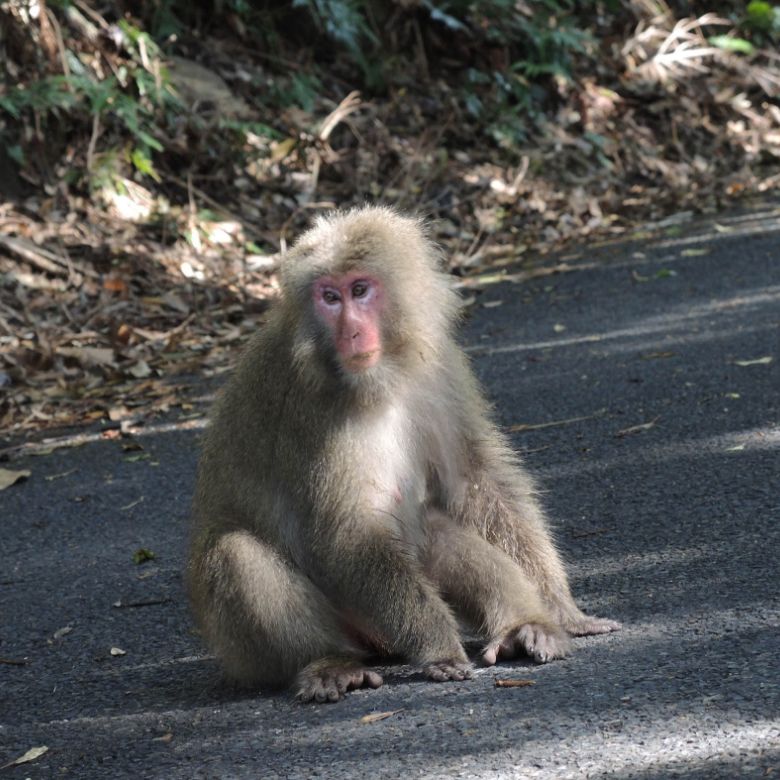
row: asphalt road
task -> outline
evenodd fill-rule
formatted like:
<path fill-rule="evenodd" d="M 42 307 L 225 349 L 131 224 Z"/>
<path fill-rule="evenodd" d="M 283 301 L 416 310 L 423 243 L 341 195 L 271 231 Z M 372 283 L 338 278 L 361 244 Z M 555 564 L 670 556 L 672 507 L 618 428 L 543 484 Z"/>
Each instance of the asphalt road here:
<path fill-rule="evenodd" d="M 102 440 L 0 465 L 32 470 L 31 478 L 0 493 L 0 765 L 44 745 L 49 750 L 32 762 L 2 770 L 7 778 L 567 778 L 768 777 L 780 772 L 780 209 L 719 219 L 680 236 L 592 249 L 567 260 L 576 270 L 527 282 L 489 285 L 479 296 L 462 335 L 503 426 L 536 426 L 511 434 L 531 470 L 541 479 L 578 600 L 587 609 L 625 622 L 620 634 L 578 640 L 572 657 L 542 667 L 517 662 L 480 671 L 472 682 L 438 684 L 426 681 L 408 667 L 390 668 L 380 691 L 358 691 L 334 706 L 297 705 L 284 694 L 254 694 L 228 689 L 193 634 L 181 583 L 189 502 L 196 460 L 197 431 L 152 425 L 138 438 L 144 452 L 125 452 L 121 442 Z M 496 679 L 531 680 L 530 687 L 496 688 Z M 139 547 L 154 551 L 156 559 L 139 565 L 132 560 Z M 389 718 L 366 723 L 364 715 L 389 712 Z"/>

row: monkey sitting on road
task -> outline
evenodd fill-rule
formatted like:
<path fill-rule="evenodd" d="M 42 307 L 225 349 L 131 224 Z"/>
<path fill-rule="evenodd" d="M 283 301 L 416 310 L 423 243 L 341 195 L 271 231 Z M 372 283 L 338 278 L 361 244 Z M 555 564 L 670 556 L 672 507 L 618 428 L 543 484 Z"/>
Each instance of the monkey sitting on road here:
<path fill-rule="evenodd" d="M 187 583 L 197 623 L 231 679 L 250 686 L 294 686 L 301 700 L 336 701 L 352 688 L 381 686 L 382 678 L 365 663 L 376 655 L 399 656 L 419 665 L 432 680 L 462 680 L 472 675 L 459 630 L 459 619 L 485 639 L 479 660 L 487 665 L 526 654 L 541 664 L 567 654 L 570 636 L 603 633 L 620 628 L 615 621 L 587 616 L 576 605 L 529 476 L 489 419 L 488 408 L 465 357 L 451 335 L 459 302 L 439 264 L 440 258 L 418 222 L 385 208 L 368 207 L 319 219 L 284 258 L 281 274 L 282 295 L 265 326 L 253 337 L 213 414 L 200 459 Z"/>

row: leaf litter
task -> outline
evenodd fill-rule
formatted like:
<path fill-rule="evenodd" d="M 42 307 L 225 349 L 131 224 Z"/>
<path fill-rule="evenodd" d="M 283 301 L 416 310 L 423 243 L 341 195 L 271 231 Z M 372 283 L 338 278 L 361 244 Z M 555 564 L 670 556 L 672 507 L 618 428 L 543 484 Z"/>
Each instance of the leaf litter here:
<path fill-rule="evenodd" d="M 28 479 L 31 475 L 31 470 L 13 470 L 2 468 L 0 468 L 0 490 L 4 490 L 21 481 Z"/>
<path fill-rule="evenodd" d="M 571 270 L 569 263 L 545 270 L 542 254 L 571 244 L 663 230 L 673 236 L 699 211 L 714 211 L 739 196 L 767 192 L 780 185 L 780 71 L 775 51 L 752 47 L 749 54 L 734 50 L 742 41 L 732 22 L 715 14 L 679 17 L 668 3 L 634 0 L 624 5 L 629 25 L 594 58 L 578 58 L 568 79 L 549 79 L 548 113 L 528 119 L 528 141 L 520 144 L 473 144 L 486 136 L 483 118 L 461 111 L 457 84 L 441 77 L 432 91 L 427 80 L 372 100 L 345 90 L 338 68 L 325 71 L 310 105 L 276 112 L 255 99 L 250 85 L 266 73 L 268 63 L 236 36 L 205 36 L 202 63 L 170 58 L 180 90 L 208 89 L 221 113 L 266 124 L 273 135 L 247 137 L 256 156 L 244 159 L 203 119 L 193 98 L 188 151 L 155 157 L 157 180 L 134 181 L 125 169 L 122 190 L 89 197 L 64 177 L 48 192 L 34 166 L 23 172 L 38 189 L 22 202 L 0 201 L 0 428 L 11 434 L 115 419 L 116 398 L 140 422 L 189 404 L 193 377 L 217 376 L 233 363 L 238 348 L 261 326 L 266 305 L 278 292 L 277 270 L 284 248 L 318 211 L 357 204 L 381 194 L 385 201 L 433 217 L 433 231 L 463 289 Z M 87 170 L 91 155 L 89 132 L 69 145 L 67 166 Z M 716 232 L 731 232 L 729 225 L 715 224 Z M 707 250 L 689 249 L 682 254 L 693 257 Z M 107 148 L 120 139 L 101 136 Z"/>
<path fill-rule="evenodd" d="M 403 711 L 403 707 L 395 710 L 368 714 L 361 717 L 360 722 L 364 724 L 369 724 L 381 721 L 391 717 Z"/>
<path fill-rule="evenodd" d="M 50 749 L 46 746 L 40 746 L 29 749 L 21 756 L 1 766 L 0 765 L 0 770 L 32 762 L 44 755 Z"/>

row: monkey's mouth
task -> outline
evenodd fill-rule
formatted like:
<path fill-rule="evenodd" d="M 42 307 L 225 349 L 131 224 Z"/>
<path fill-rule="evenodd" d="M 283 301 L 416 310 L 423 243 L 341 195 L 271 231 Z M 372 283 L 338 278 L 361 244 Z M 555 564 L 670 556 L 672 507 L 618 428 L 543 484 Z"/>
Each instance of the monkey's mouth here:
<path fill-rule="evenodd" d="M 380 349 L 350 355 L 342 360 L 346 369 L 353 372 L 361 371 L 372 367 L 378 363 L 380 355 Z"/>

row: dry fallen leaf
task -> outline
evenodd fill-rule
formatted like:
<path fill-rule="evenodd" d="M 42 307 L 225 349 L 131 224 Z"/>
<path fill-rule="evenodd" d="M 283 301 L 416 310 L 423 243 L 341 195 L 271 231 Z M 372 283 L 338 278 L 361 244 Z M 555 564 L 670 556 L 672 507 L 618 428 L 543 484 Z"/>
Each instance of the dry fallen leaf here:
<path fill-rule="evenodd" d="M 108 419 L 113 422 L 118 422 L 132 413 L 124 404 L 109 408 L 107 413 Z M 109 433 L 107 431 L 103 433 Z"/>
<path fill-rule="evenodd" d="M 19 666 L 23 666 L 29 664 L 29 659 L 25 658 L 15 659 L 14 658 L 0 657 L 0 664 L 4 665 Z"/>
<path fill-rule="evenodd" d="M 636 425 L 620 430 L 614 434 L 616 437 L 621 438 L 628 435 L 641 432 L 652 428 L 661 417 L 657 417 L 646 423 Z"/>
<path fill-rule="evenodd" d="M 67 357 L 75 358 L 85 366 L 108 366 L 115 363 L 115 357 L 114 350 L 110 348 L 90 347 L 61 347 L 57 349 L 57 354 Z"/>
<path fill-rule="evenodd" d="M 366 724 L 372 723 L 383 720 L 403 711 L 403 708 L 395 710 L 377 713 L 371 713 L 360 718 L 360 722 Z"/>
<path fill-rule="evenodd" d="M 123 279 L 108 277 L 103 280 L 103 288 L 106 290 L 111 292 L 122 293 L 126 292 L 128 288 L 127 284 Z"/>
<path fill-rule="evenodd" d="M 530 424 L 518 424 L 510 425 L 506 430 L 511 433 L 528 431 L 567 425 L 578 422 L 589 420 L 601 416 L 606 413 L 607 409 L 601 409 L 589 415 L 557 420 L 544 423 Z"/>
<path fill-rule="evenodd" d="M 4 769 L 15 766 L 34 761 L 48 751 L 48 746 L 41 746 L 32 748 L 18 758 L 11 761 L 1 766 L 0 769 Z"/>
<path fill-rule="evenodd" d="M 735 365 L 742 367 L 757 365 L 765 365 L 769 364 L 773 361 L 773 357 L 769 356 L 765 356 L 760 358 L 749 360 L 738 360 L 734 361 Z"/>
<path fill-rule="evenodd" d="M 497 679 L 495 681 L 495 687 L 509 688 L 520 687 L 526 687 L 534 685 L 536 681 L 525 679 Z"/>
<path fill-rule="evenodd" d="M 153 371 L 146 362 L 140 359 L 138 362 L 126 369 L 126 372 L 137 379 L 141 379 L 149 377 Z"/>
<path fill-rule="evenodd" d="M 0 490 L 3 490 L 22 480 L 29 478 L 31 475 L 31 471 L 27 470 L 21 470 L 17 471 L 0 468 Z"/>
<path fill-rule="evenodd" d="M 659 351 L 645 354 L 641 356 L 643 360 L 661 359 L 675 357 L 676 353 L 672 351 Z"/>
<path fill-rule="evenodd" d="M 75 468 L 68 471 L 46 476 L 43 478 L 47 481 L 54 481 L 71 475 L 77 472 L 79 470 Z"/>

